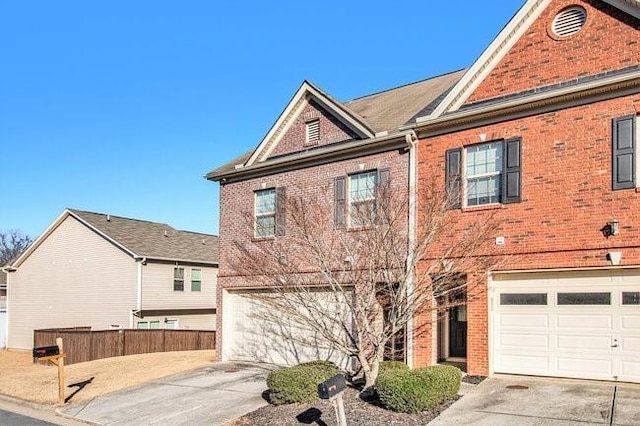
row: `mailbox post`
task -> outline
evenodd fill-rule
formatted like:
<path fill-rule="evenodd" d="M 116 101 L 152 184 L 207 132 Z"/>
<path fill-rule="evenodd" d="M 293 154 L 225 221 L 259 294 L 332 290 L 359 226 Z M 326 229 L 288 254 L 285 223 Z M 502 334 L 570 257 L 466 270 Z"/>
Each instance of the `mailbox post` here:
<path fill-rule="evenodd" d="M 64 354 L 62 338 L 58 337 L 56 340 L 56 345 L 37 347 L 33 348 L 33 358 L 44 361 L 44 360 L 48 360 L 58 367 L 59 398 L 59 404 L 65 404 L 65 392 L 64 361 Z"/>
<path fill-rule="evenodd" d="M 318 385 L 318 394 L 321 399 L 327 399 L 331 401 L 334 408 L 339 426 L 347 426 L 344 408 L 344 402 L 342 396 L 343 391 L 347 388 L 345 375 L 339 374 Z"/>

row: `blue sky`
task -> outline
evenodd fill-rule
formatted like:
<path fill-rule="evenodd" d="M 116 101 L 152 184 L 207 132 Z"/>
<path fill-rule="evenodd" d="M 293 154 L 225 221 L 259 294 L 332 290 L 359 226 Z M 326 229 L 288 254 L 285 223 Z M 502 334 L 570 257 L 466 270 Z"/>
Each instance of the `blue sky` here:
<path fill-rule="evenodd" d="M 310 80 L 337 98 L 344 101 L 469 66 L 479 56 L 525 0 L 504 0 L 493 2 L 434 2 L 422 0 L 379 1 L 265 2 L 221 2 L 198 0 L 25 1 L 0 0 L 0 229 L 18 229 L 35 238 L 67 207 L 167 223 L 177 228 L 209 233 L 218 232 L 218 185 L 202 179 L 208 171 L 227 162 L 258 144 L 304 79 Z"/>

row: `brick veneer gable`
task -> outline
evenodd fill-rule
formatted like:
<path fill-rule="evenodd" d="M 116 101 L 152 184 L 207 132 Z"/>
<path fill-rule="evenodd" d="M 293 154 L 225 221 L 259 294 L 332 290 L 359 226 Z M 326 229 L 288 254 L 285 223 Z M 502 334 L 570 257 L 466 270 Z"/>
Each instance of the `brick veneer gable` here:
<path fill-rule="evenodd" d="M 293 122 L 287 131 L 278 142 L 278 144 L 270 154 L 269 158 L 286 154 L 302 151 L 315 146 L 319 146 L 342 141 L 357 139 L 358 136 L 328 111 L 311 98 L 299 115 L 293 118 Z M 306 123 L 315 119 L 319 120 L 320 128 L 320 139 L 312 144 L 306 144 Z"/>
<path fill-rule="evenodd" d="M 552 2 L 541 15 L 522 36 L 467 100 L 467 104 L 520 92 L 535 88 L 548 86 L 582 77 L 625 68 L 640 63 L 640 21 L 612 6 L 597 0 L 563 0 Z M 558 12 L 572 5 L 578 5 L 587 9 L 587 23 L 578 33 L 565 38 L 551 37 L 549 26 Z"/>

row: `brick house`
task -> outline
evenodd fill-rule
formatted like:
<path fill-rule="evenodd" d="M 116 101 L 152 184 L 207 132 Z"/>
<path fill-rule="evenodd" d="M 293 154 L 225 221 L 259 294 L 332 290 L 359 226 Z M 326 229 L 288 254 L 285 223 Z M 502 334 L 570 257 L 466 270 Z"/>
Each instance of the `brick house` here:
<path fill-rule="evenodd" d="M 277 187 L 300 187 L 304 193 L 323 184 L 331 186 L 337 176 L 355 176 L 362 172 L 390 168 L 393 182 L 399 182 L 419 199 L 433 175 L 444 189 L 448 185 L 460 193 L 460 206 L 449 212 L 457 223 L 449 232 L 462 233 L 469 225 L 494 216 L 501 224 L 485 255 L 502 261 L 468 298 L 466 307 L 453 308 L 440 318 L 429 312 L 415 322 L 431 324 L 425 331 L 407 333 L 406 360 L 412 366 L 428 365 L 443 359 L 466 362 L 469 374 L 509 373 L 640 382 L 640 220 L 636 214 L 640 181 L 638 126 L 640 106 L 640 2 L 633 0 L 528 0 L 470 69 L 341 104 L 305 82 L 258 148 L 207 175 L 208 179 L 221 182 L 220 269 L 218 293 L 220 356 L 224 359 L 254 359 L 283 362 L 290 360 L 247 352 L 241 343 L 251 329 L 249 293 L 256 290 L 248 278 L 234 273 L 225 257 L 233 244 L 249 241 L 256 236 L 236 219 L 241 211 L 253 210 L 259 196 L 277 197 Z M 387 116 L 399 105 L 406 114 Z M 277 238 L 277 217 L 273 217 L 273 236 Z M 417 147 L 409 143 L 412 133 L 418 137 Z M 435 85 L 421 93 L 419 86 Z M 404 155 L 397 148 L 410 147 Z"/>
<path fill-rule="evenodd" d="M 454 181 L 461 194 L 459 208 L 451 211 L 458 223 L 453 232 L 462 232 L 467 224 L 495 215 L 502 223 L 493 245 L 485 254 L 506 259 L 491 275 L 483 290 L 468 300 L 467 312 L 458 319 L 452 315 L 415 339 L 414 358 L 418 366 L 451 356 L 459 321 L 465 324 L 467 339 L 463 354 L 471 374 L 509 373 L 640 382 L 640 220 L 638 131 L 640 107 L 640 1 L 530 0 L 518 12 L 479 59 L 434 110 L 420 115 L 403 129 L 415 129 L 419 139 L 418 192 L 422 176 L 438 174 L 441 186 Z"/>
<path fill-rule="evenodd" d="M 356 186 L 374 187 L 384 174 L 393 187 L 408 192 L 412 187 L 409 169 L 415 166 L 416 159 L 411 131 L 399 132 L 398 127 L 407 122 L 420 111 L 435 105 L 440 97 L 456 83 L 463 73 L 459 71 L 342 103 L 334 99 L 309 82 L 304 82 L 274 125 L 256 149 L 208 174 L 207 179 L 220 182 L 220 233 L 219 240 L 220 268 L 218 278 L 218 308 L 217 345 L 221 359 L 250 360 L 287 364 L 327 356 L 319 353 L 313 347 L 291 349 L 282 347 L 283 339 L 266 328 L 256 313 L 255 294 L 263 291 L 247 273 L 233 267 L 233 248 L 235 244 L 249 246 L 263 239 L 287 240 L 286 224 L 279 206 L 279 196 L 311 198 L 321 190 L 326 191 L 327 204 L 335 204 L 336 220 L 341 220 L 347 234 L 353 225 L 349 214 Z M 250 216 L 253 225 L 242 219 L 244 215 Z"/>

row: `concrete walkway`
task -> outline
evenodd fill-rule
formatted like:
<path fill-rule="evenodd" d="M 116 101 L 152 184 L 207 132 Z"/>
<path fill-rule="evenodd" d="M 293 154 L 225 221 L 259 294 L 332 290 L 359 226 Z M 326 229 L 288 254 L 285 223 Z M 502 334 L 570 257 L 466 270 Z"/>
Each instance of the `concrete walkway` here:
<path fill-rule="evenodd" d="M 561 379 L 554 379 L 499 375 L 487 379 L 468 392 L 429 425 L 434 426 L 466 425 L 483 426 L 552 426 L 572 426 L 605 425 L 636 426 L 640 424 L 640 385 Z"/>
<path fill-rule="evenodd" d="M 268 366 L 239 363 L 219 363 L 211 366 L 157 380 L 140 386 L 100 397 L 86 403 L 59 409 L 59 414 L 82 421 L 102 425 L 199 425 L 219 425 L 268 404 L 261 396 L 266 389 L 266 377 L 270 371 Z"/>

